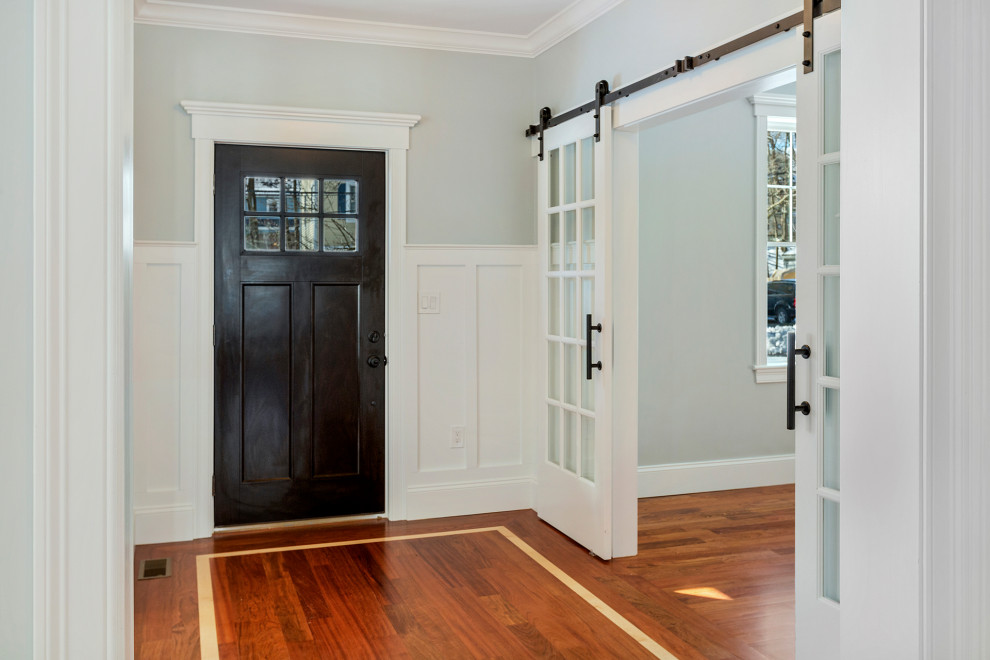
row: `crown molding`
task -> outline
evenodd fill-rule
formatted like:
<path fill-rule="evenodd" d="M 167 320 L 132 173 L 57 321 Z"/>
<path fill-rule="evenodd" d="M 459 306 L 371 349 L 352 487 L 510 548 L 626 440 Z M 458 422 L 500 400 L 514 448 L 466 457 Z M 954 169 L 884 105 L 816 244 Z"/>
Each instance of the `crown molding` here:
<path fill-rule="evenodd" d="M 169 0 L 135 0 L 134 23 L 323 40 L 532 58 L 542 53 L 613 8 L 624 0 L 577 0 L 529 34 L 521 35 L 332 18 L 320 16 L 203 5 Z"/>
<path fill-rule="evenodd" d="M 280 106 L 275 106 L 183 100 L 179 104 L 189 115 L 197 115 L 292 120 L 385 126 L 397 126 L 411 128 L 421 120 L 421 115 L 370 112 L 342 111 Z"/>
<path fill-rule="evenodd" d="M 536 57 L 554 46 L 600 17 L 623 2 L 625 0 L 578 0 L 530 33 L 527 38 L 530 48 L 530 57 Z"/>

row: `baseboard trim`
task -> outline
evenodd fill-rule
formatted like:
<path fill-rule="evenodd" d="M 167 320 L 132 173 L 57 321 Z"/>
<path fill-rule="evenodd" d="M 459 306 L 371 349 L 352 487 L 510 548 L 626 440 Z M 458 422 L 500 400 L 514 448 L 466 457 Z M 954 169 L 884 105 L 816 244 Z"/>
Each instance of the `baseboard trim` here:
<path fill-rule="evenodd" d="M 456 482 L 408 487 L 406 497 L 407 519 L 412 520 L 509 511 L 534 508 L 534 481 L 530 478 L 513 478 L 506 479 L 465 482 Z"/>
<path fill-rule="evenodd" d="M 192 540 L 195 536 L 195 513 L 193 505 L 189 504 L 177 505 L 134 507 L 134 541 L 136 545 Z"/>
<path fill-rule="evenodd" d="M 794 454 L 738 459 L 642 466 L 638 470 L 638 494 L 640 498 L 786 484 L 794 483 Z"/>

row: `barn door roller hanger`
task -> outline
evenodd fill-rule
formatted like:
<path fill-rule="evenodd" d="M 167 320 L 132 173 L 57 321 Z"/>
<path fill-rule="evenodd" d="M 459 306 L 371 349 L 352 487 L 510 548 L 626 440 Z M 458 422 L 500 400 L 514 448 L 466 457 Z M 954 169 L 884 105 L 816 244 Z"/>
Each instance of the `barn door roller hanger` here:
<path fill-rule="evenodd" d="M 727 55 L 803 24 L 804 51 L 801 64 L 805 74 L 814 71 L 814 19 L 841 8 L 841 0 L 804 0 L 803 10 L 696 56 L 685 56 L 666 69 L 611 92 L 607 81 L 601 80 L 595 84 L 594 100 L 553 117 L 550 107 L 541 107 L 538 123 L 528 126 L 525 132 L 526 137 L 539 136 L 539 159 L 544 160 L 544 132 L 548 129 L 590 112 L 594 112 L 596 121 L 596 140 L 600 139 L 600 110 L 603 105 L 608 105 L 642 90 L 722 58 Z"/>

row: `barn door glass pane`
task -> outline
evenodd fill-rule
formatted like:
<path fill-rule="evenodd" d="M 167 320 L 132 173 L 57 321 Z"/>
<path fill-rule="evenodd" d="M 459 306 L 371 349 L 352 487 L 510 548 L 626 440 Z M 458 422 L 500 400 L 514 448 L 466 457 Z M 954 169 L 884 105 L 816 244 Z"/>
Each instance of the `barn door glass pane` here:
<path fill-rule="evenodd" d="M 841 51 L 836 51 L 825 55 L 824 60 L 824 97 L 823 110 L 824 124 L 823 128 L 824 148 L 824 154 L 840 152 L 840 101 Z"/>
<path fill-rule="evenodd" d="M 545 165 L 547 177 L 546 242 L 547 326 L 547 386 L 546 399 L 548 407 L 547 446 L 547 461 L 580 478 L 594 480 L 595 462 L 595 391 L 598 381 L 586 379 L 586 314 L 596 317 L 595 301 L 597 230 L 595 211 L 594 139 L 587 138 L 548 151 Z M 601 346 L 593 332 L 593 350 L 597 360 Z"/>
<path fill-rule="evenodd" d="M 822 516 L 822 596 L 835 602 L 839 602 L 839 525 L 840 507 L 838 502 L 828 499 L 822 499 Z"/>
<path fill-rule="evenodd" d="M 824 170 L 823 193 L 824 197 L 823 204 L 823 241 L 824 265 L 839 265 L 840 261 L 839 246 L 839 229 L 840 225 L 839 206 L 840 191 L 839 186 L 839 178 L 840 168 L 839 163 L 825 165 Z"/>
<path fill-rule="evenodd" d="M 839 386 L 840 366 L 840 185 L 840 112 L 841 52 L 836 50 L 823 56 L 822 91 L 820 112 L 823 119 L 823 141 L 818 155 L 819 171 L 818 188 L 821 192 L 818 203 L 820 248 L 821 253 L 818 258 L 819 290 L 818 312 L 820 321 L 819 340 L 821 344 L 817 390 L 822 419 L 818 426 L 819 448 L 819 515 L 820 593 L 823 598 L 839 603 L 840 556 L 839 527 L 841 505 L 839 460 L 841 439 L 839 422 L 841 390 Z"/>

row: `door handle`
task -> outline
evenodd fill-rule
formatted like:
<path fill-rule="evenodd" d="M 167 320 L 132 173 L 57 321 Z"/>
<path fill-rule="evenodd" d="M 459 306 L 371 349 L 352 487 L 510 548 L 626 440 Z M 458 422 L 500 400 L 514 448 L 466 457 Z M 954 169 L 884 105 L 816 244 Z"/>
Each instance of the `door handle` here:
<path fill-rule="evenodd" d="M 591 335 L 592 331 L 602 332 L 602 327 L 601 322 L 592 326 L 592 315 L 587 313 L 586 318 L 586 380 L 592 380 L 592 369 L 602 370 L 603 366 L 601 360 L 592 364 L 592 342 Z"/>
<path fill-rule="evenodd" d="M 370 367 L 375 368 L 379 367 L 381 365 L 387 365 L 387 357 L 380 357 L 376 355 L 372 355 L 367 359 L 367 363 Z"/>
<path fill-rule="evenodd" d="M 795 359 L 798 354 L 805 359 L 809 359 L 811 355 L 811 348 L 806 344 L 799 348 L 795 348 L 795 332 L 788 332 L 786 342 L 786 351 L 787 363 L 786 372 L 787 376 L 786 430 L 795 430 L 795 412 L 799 411 L 805 416 L 810 415 L 811 407 L 807 400 L 796 406 L 795 401 Z"/>

